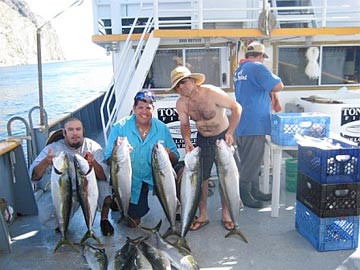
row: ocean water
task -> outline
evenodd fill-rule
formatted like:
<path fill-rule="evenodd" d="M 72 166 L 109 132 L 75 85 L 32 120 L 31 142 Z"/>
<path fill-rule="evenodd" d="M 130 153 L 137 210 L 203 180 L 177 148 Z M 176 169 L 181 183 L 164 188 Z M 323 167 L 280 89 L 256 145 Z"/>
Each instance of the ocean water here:
<path fill-rule="evenodd" d="M 112 76 L 112 68 L 111 57 L 104 59 L 67 61 L 44 63 L 42 67 L 43 77 L 43 95 L 44 107 L 47 113 L 49 123 L 59 118 L 63 115 L 74 110 L 83 104 L 88 100 L 107 90 L 109 86 Z M 28 65 L 4 67 L 0 67 L 0 140 L 7 138 L 7 122 L 14 116 L 18 116 L 23 117 L 28 123 L 28 112 L 35 106 L 39 106 L 38 75 L 37 68 L 37 64 L 32 65 Z M 13 135 L 21 135 L 25 134 L 25 129 L 23 124 L 19 121 L 14 121 L 12 127 Z M 33 110 L 32 116 L 34 125 L 39 124 L 39 110 Z"/>

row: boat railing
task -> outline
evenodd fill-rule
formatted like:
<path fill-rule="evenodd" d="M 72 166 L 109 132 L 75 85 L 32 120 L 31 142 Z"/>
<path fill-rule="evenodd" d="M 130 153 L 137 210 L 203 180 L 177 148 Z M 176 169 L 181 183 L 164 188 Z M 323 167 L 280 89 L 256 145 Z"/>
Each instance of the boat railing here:
<path fill-rule="evenodd" d="M 276 18 L 277 26 L 281 28 L 304 27 L 360 27 L 360 4 L 350 0 L 339 1 L 335 0 L 283 1 L 267 1 L 267 5 L 262 5 L 260 1 L 222 1 L 212 1 L 196 0 L 191 1 L 169 0 L 122 1 L 98 0 L 94 2 L 101 11 L 97 12 L 98 20 L 101 23 L 97 25 L 98 29 L 95 29 L 95 33 L 106 34 L 128 34 L 131 27 L 140 31 L 144 27 L 143 22 L 147 18 L 154 17 L 154 30 L 179 29 L 210 29 L 233 28 L 259 28 L 259 16 L 264 9 L 268 9 Z M 137 15 L 136 11 L 140 9 L 140 5 L 148 9 L 142 15 L 135 26 L 132 21 Z M 117 6 L 113 6 L 115 1 Z M 137 33 L 137 31 L 132 31 L 132 33 Z"/>
<path fill-rule="evenodd" d="M 118 115 L 118 108 L 129 108 L 128 112 L 130 113 L 131 106 L 129 106 L 128 101 L 125 96 L 128 95 L 130 90 L 137 91 L 133 89 L 129 90 L 129 86 L 132 80 L 138 63 L 145 45 L 147 34 L 149 34 L 153 28 L 154 22 L 152 17 L 148 17 L 145 25 L 142 26 L 143 28 L 140 38 L 136 43 L 136 48 L 133 54 L 131 51 L 133 44 L 131 37 L 135 30 L 140 18 L 142 17 L 142 13 L 149 9 L 145 7 L 139 10 L 139 14 L 134 19 L 126 40 L 121 49 L 118 61 L 114 71 L 114 75 L 112 80 L 114 83 L 110 89 L 106 93 L 100 109 L 101 118 L 105 143 L 107 142 L 107 137 L 112 124 L 115 122 Z M 128 59 L 129 55 L 131 59 Z"/>
<path fill-rule="evenodd" d="M 23 146 L 24 149 L 26 149 L 26 159 L 28 164 L 30 164 L 34 159 L 34 146 L 32 138 L 32 132 L 30 127 L 27 121 L 23 117 L 17 116 L 13 116 L 8 120 L 7 125 L 8 140 L 19 139 L 22 143 L 22 144 L 26 143 Z M 21 129 L 24 130 L 25 134 L 15 134 L 13 131 L 13 127 L 15 122 L 20 122 L 25 126 Z"/>

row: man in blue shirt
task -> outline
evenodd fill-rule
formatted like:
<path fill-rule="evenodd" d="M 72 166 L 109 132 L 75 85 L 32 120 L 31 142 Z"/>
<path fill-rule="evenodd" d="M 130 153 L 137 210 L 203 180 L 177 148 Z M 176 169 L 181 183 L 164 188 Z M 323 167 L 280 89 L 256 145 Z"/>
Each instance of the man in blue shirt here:
<path fill-rule="evenodd" d="M 240 161 L 239 172 L 240 170 L 240 192 L 242 200 L 245 206 L 255 208 L 259 208 L 263 207 L 263 201 L 271 200 L 271 194 L 264 194 L 259 189 L 259 174 L 265 147 L 265 136 L 270 134 L 271 130 L 271 112 L 272 108 L 276 111 L 282 110 L 277 97 L 277 92 L 281 90 L 284 86 L 280 78 L 267 69 L 263 64 L 264 58 L 267 58 L 264 45 L 257 42 L 253 42 L 248 45 L 245 59 L 241 60 L 239 66 L 236 70 L 234 76 L 234 84 L 236 101 L 241 105 L 243 109 L 240 121 L 235 131 L 236 140 Z"/>
<path fill-rule="evenodd" d="M 180 156 L 175 143 L 167 126 L 159 120 L 153 117 L 155 97 L 151 91 L 145 91 L 137 93 L 134 99 L 133 114 L 119 120 L 112 128 L 109 135 L 107 145 L 105 149 L 105 157 L 108 161 L 111 157 L 114 143 L 118 137 L 126 137 L 133 149 L 130 154 L 131 158 L 132 173 L 131 196 L 131 200 L 128 213 L 133 222 L 128 222 L 129 227 L 135 227 L 140 223 L 141 219 L 149 210 L 147 197 L 149 189 L 153 189 L 153 182 L 151 156 L 153 146 L 161 140 L 169 155 L 172 165 L 176 164 Z"/>

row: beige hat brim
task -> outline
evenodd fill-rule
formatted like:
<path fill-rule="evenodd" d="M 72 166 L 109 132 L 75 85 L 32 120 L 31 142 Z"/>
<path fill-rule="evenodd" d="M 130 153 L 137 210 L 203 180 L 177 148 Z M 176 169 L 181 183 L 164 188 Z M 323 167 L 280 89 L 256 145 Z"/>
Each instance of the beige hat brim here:
<path fill-rule="evenodd" d="M 201 73 L 192 73 L 189 75 L 181 77 L 173 83 L 173 84 L 170 89 L 166 90 L 169 91 L 173 90 L 180 81 L 185 78 L 192 78 L 196 80 L 196 85 L 200 85 L 204 83 L 205 79 L 205 75 Z"/>

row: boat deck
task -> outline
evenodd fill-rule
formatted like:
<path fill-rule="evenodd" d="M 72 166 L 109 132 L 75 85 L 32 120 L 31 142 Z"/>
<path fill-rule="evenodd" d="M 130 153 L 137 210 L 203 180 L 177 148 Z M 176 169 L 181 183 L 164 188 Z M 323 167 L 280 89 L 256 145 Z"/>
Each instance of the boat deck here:
<path fill-rule="evenodd" d="M 208 199 L 209 224 L 198 231 L 194 232 L 190 231 L 186 237 L 192 250 L 192 254 L 202 269 L 217 269 L 222 270 L 235 269 L 271 269 L 278 270 L 282 269 L 301 270 L 307 269 L 330 270 L 351 270 L 360 269 L 360 250 L 345 250 L 321 252 L 316 251 L 309 242 L 298 233 L 295 228 L 295 193 L 286 191 L 284 175 L 282 174 L 280 206 L 280 215 L 277 219 L 270 217 L 271 206 L 261 209 L 253 209 L 245 207 L 241 212 L 239 220 L 240 227 L 250 243 L 245 243 L 239 238 L 224 238 L 227 232 L 222 226 L 220 200 L 218 190 L 218 181 L 214 177 L 216 185 L 213 196 Z M 38 221 L 37 216 L 29 216 L 25 217 L 18 217 L 10 227 L 12 242 L 12 253 L 0 253 L 0 270 L 64 269 L 81 270 L 90 269 L 82 255 L 67 246 L 62 246 L 54 255 L 53 250 L 60 236 L 53 231 L 41 226 Z M 116 223 L 118 212 L 111 212 L 111 220 L 115 228 L 115 235 L 108 237 L 102 236 L 99 225 L 100 214 L 97 214 L 94 226 L 95 233 L 100 239 L 105 249 L 110 263 L 114 258 L 114 253 L 125 243 L 126 237 L 134 238 L 147 233 L 139 229 L 131 229 L 120 223 Z M 162 218 L 163 222 L 162 233 L 167 229 L 168 224 L 159 202 L 155 196 L 149 196 L 150 211 L 142 220 L 141 226 L 154 227 Z M 79 210 L 71 221 L 69 228 L 69 238 L 78 243 L 86 230 L 81 210 Z"/>

